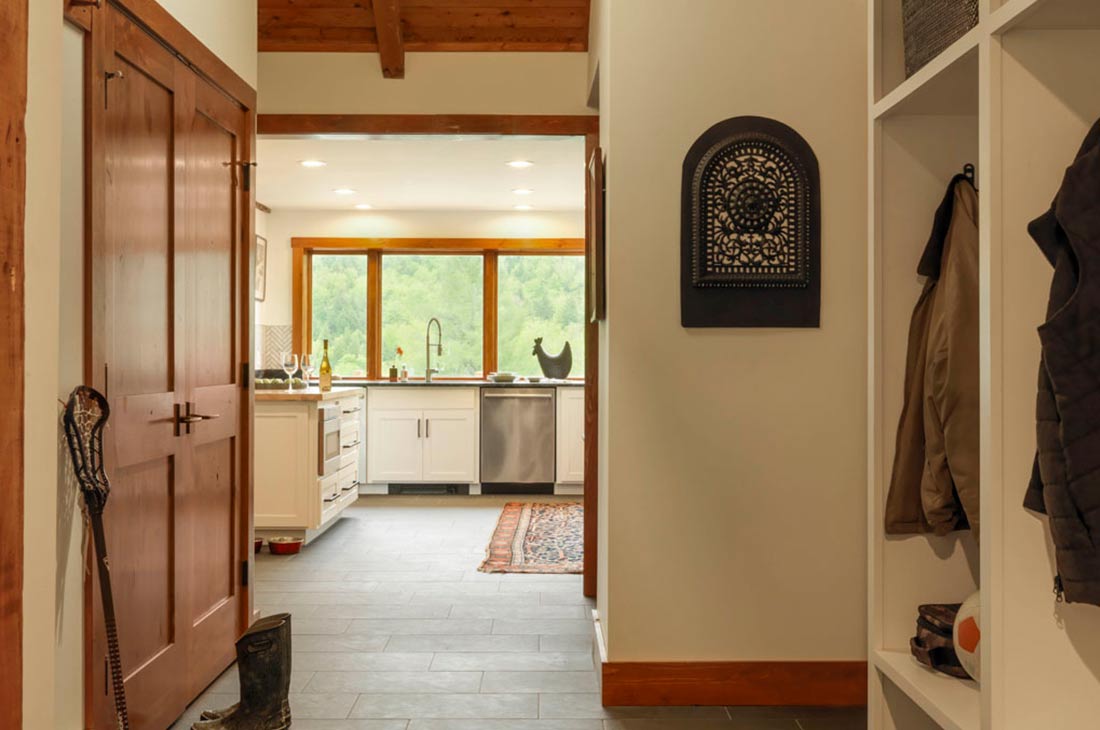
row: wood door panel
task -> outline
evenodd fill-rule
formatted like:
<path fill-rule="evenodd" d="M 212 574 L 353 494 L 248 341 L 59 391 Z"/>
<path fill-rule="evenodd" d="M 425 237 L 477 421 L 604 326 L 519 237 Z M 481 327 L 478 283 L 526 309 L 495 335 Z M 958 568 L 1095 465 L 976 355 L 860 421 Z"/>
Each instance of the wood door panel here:
<path fill-rule="evenodd" d="M 236 300 L 234 259 L 237 223 L 235 200 L 237 196 L 235 183 L 237 152 L 237 141 L 234 135 L 204 113 L 196 113 L 189 135 L 188 209 L 202 212 L 188 221 L 188 242 L 195 276 L 200 287 L 190 309 L 192 327 L 190 332 L 193 358 L 192 383 L 195 387 L 233 383 L 235 379 L 235 352 L 234 309 Z"/>
<path fill-rule="evenodd" d="M 106 325 L 113 336 L 112 347 L 117 356 L 110 359 L 110 397 L 168 392 L 174 389 L 172 325 L 174 316 L 173 248 L 174 244 L 172 227 L 174 158 L 173 141 L 173 94 L 129 63 L 120 62 L 123 76 L 106 82 L 108 91 L 107 134 L 107 210 L 106 239 L 110 257 L 107 309 L 112 313 Z"/>
<path fill-rule="evenodd" d="M 116 603 L 122 661 L 128 682 L 141 673 L 148 665 L 172 650 L 175 640 L 175 562 L 174 558 L 175 490 L 175 466 L 173 457 L 163 457 L 132 466 L 112 469 L 112 490 L 104 519 L 114 594 L 122 599 Z M 164 657 L 171 662 L 179 657 Z"/>
<path fill-rule="evenodd" d="M 114 468 L 125 468 L 150 460 L 174 454 L 176 450 L 174 393 L 169 392 L 143 395 L 117 397 L 112 394 L 111 401 L 112 414 L 105 446 L 111 452 Z"/>
<path fill-rule="evenodd" d="M 234 440 L 221 440 L 194 447 L 193 478 L 186 499 L 186 508 L 188 512 L 189 544 L 195 547 L 191 560 L 188 599 L 190 604 L 188 617 L 194 627 L 213 611 L 236 597 L 235 544 L 235 512 L 233 508 L 235 496 Z"/>

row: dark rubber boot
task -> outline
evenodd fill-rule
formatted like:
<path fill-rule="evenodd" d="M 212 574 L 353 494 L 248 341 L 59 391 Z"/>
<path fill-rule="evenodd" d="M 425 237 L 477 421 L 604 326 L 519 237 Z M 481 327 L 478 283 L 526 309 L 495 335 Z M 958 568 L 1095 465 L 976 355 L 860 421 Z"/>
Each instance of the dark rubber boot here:
<path fill-rule="evenodd" d="M 204 714 L 204 719 L 192 726 L 192 730 L 287 730 L 292 722 L 288 698 L 291 667 L 291 626 L 289 614 L 280 614 L 257 621 L 237 642 L 238 667 L 241 700 L 238 704 L 224 710 Z"/>
<path fill-rule="evenodd" d="M 258 620 L 252 625 L 251 630 L 274 627 L 283 626 L 283 635 L 285 639 L 288 667 L 289 668 L 290 656 L 291 614 L 285 613 L 265 617 Z M 229 707 L 219 710 L 206 710 L 201 713 L 200 719 L 204 721 L 222 719 L 227 717 L 238 709 L 240 703 L 236 703 Z M 289 670 L 288 668 L 287 679 L 287 692 L 289 692 Z"/>

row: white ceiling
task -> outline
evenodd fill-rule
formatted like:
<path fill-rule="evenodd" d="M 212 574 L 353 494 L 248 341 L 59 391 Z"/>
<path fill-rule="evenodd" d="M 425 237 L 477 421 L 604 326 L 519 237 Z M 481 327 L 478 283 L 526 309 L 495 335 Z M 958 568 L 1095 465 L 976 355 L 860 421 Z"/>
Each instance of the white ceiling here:
<path fill-rule="evenodd" d="M 360 202 L 379 210 L 513 210 L 515 205 L 530 205 L 536 210 L 584 210 L 584 139 L 580 137 L 470 136 L 345 136 L 323 135 L 308 137 L 261 137 L 258 142 L 257 200 L 273 209 L 351 210 Z M 528 169 L 513 169 L 505 163 L 516 159 L 528 160 L 536 164 Z M 327 166 L 309 170 L 299 164 L 304 160 L 323 160 Z M 340 187 L 354 189 L 356 194 L 342 196 L 332 192 Z M 514 195 L 513 189 L 533 189 L 532 195 Z"/>

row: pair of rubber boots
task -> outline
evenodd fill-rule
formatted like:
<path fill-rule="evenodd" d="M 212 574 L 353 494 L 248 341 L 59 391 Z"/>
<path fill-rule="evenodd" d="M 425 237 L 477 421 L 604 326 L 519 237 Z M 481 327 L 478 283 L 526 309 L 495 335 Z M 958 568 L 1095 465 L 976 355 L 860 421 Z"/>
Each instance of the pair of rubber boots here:
<path fill-rule="evenodd" d="M 263 618 L 253 624 L 236 643 L 241 702 L 223 710 L 204 711 L 199 722 L 193 724 L 192 730 L 287 730 L 291 725 L 291 713 L 288 699 L 291 671 L 291 614 L 285 613 Z"/>

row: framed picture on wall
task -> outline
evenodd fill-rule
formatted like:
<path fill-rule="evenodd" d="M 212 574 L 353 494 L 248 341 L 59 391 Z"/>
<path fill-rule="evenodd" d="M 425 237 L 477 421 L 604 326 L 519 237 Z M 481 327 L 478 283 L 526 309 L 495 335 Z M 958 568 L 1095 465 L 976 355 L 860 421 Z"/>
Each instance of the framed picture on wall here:
<path fill-rule="evenodd" d="M 255 290 L 254 297 L 256 301 L 264 301 L 266 297 L 266 283 L 267 273 L 266 269 L 267 257 L 267 242 L 265 238 L 260 236 L 256 236 Z"/>
<path fill-rule="evenodd" d="M 606 318 L 605 225 L 605 164 L 603 152 L 600 147 L 596 147 L 588 164 L 587 186 L 588 212 L 588 237 L 586 257 L 586 269 L 588 294 L 588 318 L 592 323 Z"/>

